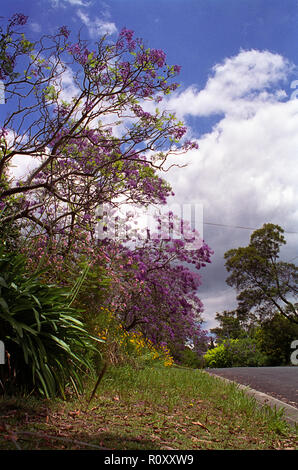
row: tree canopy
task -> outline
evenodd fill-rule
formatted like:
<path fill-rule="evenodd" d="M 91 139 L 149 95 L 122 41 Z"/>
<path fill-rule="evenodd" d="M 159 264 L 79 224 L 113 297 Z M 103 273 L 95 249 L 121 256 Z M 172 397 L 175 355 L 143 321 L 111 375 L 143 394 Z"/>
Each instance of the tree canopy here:
<path fill-rule="evenodd" d="M 227 270 L 230 274 L 226 281 L 228 285 L 237 289 L 238 310 L 239 314 L 253 318 L 262 319 L 272 317 L 276 310 L 291 322 L 298 323 L 298 305 L 297 301 L 298 287 L 298 268 L 295 264 L 279 260 L 280 250 L 281 246 L 285 244 L 284 231 L 280 226 L 268 223 L 263 225 L 263 227 L 253 232 L 250 238 L 250 242 L 248 246 L 230 250 L 225 253 L 225 265 Z"/>

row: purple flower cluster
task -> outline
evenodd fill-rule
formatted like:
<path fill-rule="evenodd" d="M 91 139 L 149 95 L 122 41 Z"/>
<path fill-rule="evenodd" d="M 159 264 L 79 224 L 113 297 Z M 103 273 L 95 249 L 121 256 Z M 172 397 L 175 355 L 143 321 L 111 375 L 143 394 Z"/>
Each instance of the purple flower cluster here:
<path fill-rule="evenodd" d="M 184 136 L 187 131 L 187 128 L 182 126 L 180 127 L 181 126 L 177 127 L 172 131 L 172 136 L 173 134 L 174 138 L 179 140 Z"/>
<path fill-rule="evenodd" d="M 195 270 L 188 267 L 188 263 L 194 264 L 197 270 L 209 262 L 212 251 L 204 242 L 200 250 L 188 251 L 183 240 L 174 238 L 161 242 L 157 239 L 150 238 L 141 245 L 134 249 L 121 246 L 116 256 L 111 254 L 111 258 L 119 264 L 119 280 L 117 285 L 123 286 L 123 290 L 117 293 L 117 309 L 120 320 L 125 327 L 130 328 L 130 325 L 138 326 L 145 336 L 155 343 L 165 345 L 175 352 L 182 351 L 189 340 L 192 344 L 199 355 L 206 351 L 209 339 L 206 331 L 201 329 L 200 314 L 203 310 L 203 304 L 196 294 L 201 282 L 201 277 Z M 113 290 L 110 295 L 115 298 Z M 110 245 L 108 249 L 112 249 L 114 245 Z M 108 304 L 111 299 L 107 298 Z"/>
<path fill-rule="evenodd" d="M 135 105 L 132 109 L 136 116 L 142 119 L 146 120 L 150 120 L 154 117 L 148 112 L 145 112 L 140 105 Z"/>
<path fill-rule="evenodd" d="M 137 57 L 137 61 L 139 65 L 146 66 L 144 65 L 154 64 L 158 66 L 159 67 L 163 67 L 165 63 L 166 56 L 164 52 L 165 51 L 155 49 L 151 49 L 153 50 L 138 53 Z"/>
<path fill-rule="evenodd" d="M 10 24 L 11 26 L 24 25 L 27 23 L 28 17 L 23 14 L 19 13 L 17 13 L 13 15 L 10 20 Z"/>
<path fill-rule="evenodd" d="M 197 149 L 199 149 L 199 146 L 197 142 L 188 140 L 186 141 L 185 141 L 183 146 L 184 150 Z"/>
<path fill-rule="evenodd" d="M 118 39 L 116 43 L 116 49 L 119 50 L 124 48 L 126 42 L 129 52 L 132 52 L 136 47 L 137 41 L 133 39 L 134 32 L 125 28 L 123 28 L 120 33 Z"/>
<path fill-rule="evenodd" d="M 165 63 L 166 57 L 166 55 L 163 50 L 153 49 L 151 51 L 150 49 L 149 59 L 152 63 L 157 64 L 158 67 L 163 67 Z"/>
<path fill-rule="evenodd" d="M 75 57 L 78 62 L 82 65 L 85 65 L 88 61 L 88 59 L 90 52 L 87 48 L 83 47 L 78 43 L 77 43 L 69 46 L 68 45 L 67 51 Z"/>
<path fill-rule="evenodd" d="M 131 71 L 131 67 L 129 62 L 123 62 L 119 64 L 119 68 L 120 74 L 123 80 L 124 81 L 125 81 L 129 78 Z"/>
<path fill-rule="evenodd" d="M 63 117 L 67 116 L 67 115 L 69 112 L 68 106 L 64 104 L 60 104 L 62 105 L 57 106 L 57 108 L 53 111 L 58 114 L 59 117 Z"/>
<path fill-rule="evenodd" d="M 8 130 L 2 127 L 1 129 L 0 127 L 0 138 L 5 138 L 8 134 Z"/>
<path fill-rule="evenodd" d="M 59 33 L 62 35 L 66 38 L 68 38 L 70 34 L 70 30 L 65 26 L 62 26 L 61 28 L 60 26 Z"/>
<path fill-rule="evenodd" d="M 182 67 L 178 65 L 174 65 L 173 68 L 175 74 L 179 74 L 181 70 Z"/>
<path fill-rule="evenodd" d="M 73 55 L 79 55 L 81 52 L 81 46 L 77 43 L 75 44 L 73 44 L 67 48 L 68 52 Z"/>

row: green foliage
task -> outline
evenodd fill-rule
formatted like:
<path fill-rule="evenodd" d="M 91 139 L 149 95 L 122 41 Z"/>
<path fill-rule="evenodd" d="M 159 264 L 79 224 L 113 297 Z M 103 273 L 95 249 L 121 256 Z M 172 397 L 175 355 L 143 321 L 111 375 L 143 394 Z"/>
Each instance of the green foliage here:
<path fill-rule="evenodd" d="M 276 309 L 289 320 L 298 323 L 298 319 L 296 303 L 297 293 L 298 267 L 291 263 L 278 261 L 279 255 L 280 247 L 286 243 L 283 234 L 284 230 L 280 226 L 272 224 L 265 224 L 262 228 L 253 232 L 250 238 L 250 242 L 248 246 L 230 250 L 225 253 L 225 257 L 226 261 L 225 265 L 227 270 L 230 274 L 226 281 L 228 285 L 236 288 L 239 293 L 237 297 L 238 303 L 238 310 L 248 318 L 254 318 L 261 321 L 266 318 L 272 317 L 272 311 Z"/>
<path fill-rule="evenodd" d="M 186 347 L 181 353 L 179 363 L 182 365 L 192 368 L 201 368 L 204 366 L 204 362 L 203 357 L 199 356 L 197 352 L 193 350 L 188 347 Z"/>
<path fill-rule="evenodd" d="M 231 363 L 228 356 L 224 343 L 223 343 L 218 346 L 212 349 L 208 350 L 206 354 L 204 356 L 206 367 L 218 368 L 231 367 Z"/>
<path fill-rule="evenodd" d="M 91 357 L 95 350 L 95 340 L 86 330 L 80 318 L 80 312 L 69 306 L 70 296 L 69 291 L 56 286 L 43 283 L 36 272 L 29 276 L 26 272 L 26 259 L 23 255 L 8 252 L 3 242 L 0 246 L 0 337 L 4 343 L 7 355 L 5 365 L 0 366 L 1 379 L 0 386 L 5 393 L 13 393 L 22 389 L 27 391 L 34 390 L 47 397 L 52 397 L 58 395 L 65 397 L 65 391 L 68 386 L 72 386 L 78 394 L 83 390 L 83 380 L 84 372 L 94 373 L 94 368 Z"/>
<path fill-rule="evenodd" d="M 225 311 L 222 313 L 216 313 L 215 319 L 219 322 L 219 327 L 214 328 L 209 331 L 216 335 L 216 339 L 217 343 L 219 343 L 227 339 L 238 339 L 242 337 L 247 337 L 247 331 L 243 323 L 239 317 L 238 313 L 235 309 L 234 311 Z"/>
<path fill-rule="evenodd" d="M 73 305 L 84 311 L 83 315 L 84 323 L 88 331 L 93 334 L 100 328 L 105 328 L 102 324 L 103 316 L 102 306 L 104 302 L 103 302 L 109 291 L 111 280 L 108 276 L 105 269 L 102 265 L 92 263 L 86 258 L 82 257 L 78 265 L 80 272 L 74 285 L 72 291 L 72 301 Z M 71 270 L 67 273 L 73 278 L 75 278 L 75 274 Z"/>
<path fill-rule="evenodd" d="M 206 367 L 215 368 L 238 367 L 258 367 L 266 365 L 267 358 L 257 347 L 256 341 L 250 338 L 244 338 L 242 339 L 226 340 L 218 346 L 208 351 L 204 356 Z"/>
<path fill-rule="evenodd" d="M 100 350 L 105 362 L 111 365 L 130 365 L 136 368 L 140 368 L 149 365 L 172 366 L 173 360 L 169 350 L 164 346 L 154 344 L 139 331 L 126 331 L 120 323 L 116 315 L 111 311 L 101 307 L 101 314 L 97 315 L 97 324 L 94 333 L 105 342 L 100 345 Z"/>
<path fill-rule="evenodd" d="M 290 356 L 292 351 L 291 346 L 292 341 L 298 339 L 298 325 L 291 322 L 278 313 L 276 313 L 273 318 L 263 322 L 261 326 L 257 331 L 255 335 L 259 350 L 263 352 L 268 358 L 268 365 L 273 366 L 281 366 L 290 364 Z"/>

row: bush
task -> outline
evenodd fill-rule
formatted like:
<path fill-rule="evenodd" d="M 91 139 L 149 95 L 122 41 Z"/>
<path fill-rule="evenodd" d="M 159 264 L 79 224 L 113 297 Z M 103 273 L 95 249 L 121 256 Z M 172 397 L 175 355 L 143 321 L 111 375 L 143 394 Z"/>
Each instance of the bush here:
<path fill-rule="evenodd" d="M 212 349 L 208 350 L 206 354 L 204 356 L 206 367 L 214 368 L 218 368 L 231 367 L 231 363 L 228 356 L 224 343 L 222 343 L 222 344 Z"/>
<path fill-rule="evenodd" d="M 159 364 L 165 366 L 171 366 L 174 362 L 169 350 L 165 346 L 153 344 L 151 340 L 145 337 L 143 333 L 139 331 L 126 331 L 122 326 L 113 312 L 101 307 L 102 314 L 97 319 L 98 324 L 95 332 L 104 342 L 101 347 L 101 351 L 105 360 L 109 363 L 115 365 L 125 365 L 129 364 L 137 367 L 150 364 Z"/>
<path fill-rule="evenodd" d="M 181 352 L 180 356 L 180 360 L 178 362 L 182 365 L 192 368 L 202 368 L 204 365 L 204 361 L 203 356 L 199 356 L 198 352 L 188 347 L 184 347 L 186 348 Z"/>
<path fill-rule="evenodd" d="M 290 321 L 279 313 L 276 313 L 273 317 L 262 322 L 256 333 L 256 340 L 259 348 L 268 358 L 267 366 L 281 366 L 290 365 L 290 359 L 292 351 L 291 346 L 292 341 L 298 339 L 298 325 Z"/>
<path fill-rule="evenodd" d="M 75 309 L 69 307 L 70 297 L 69 291 L 56 286 L 42 283 L 37 272 L 29 276 L 26 272 L 26 258 L 20 254 L 8 252 L 4 243 L 1 243 L 0 250 L 0 338 L 5 343 L 6 357 L 6 364 L 0 366 L 0 385 L 2 392 L 11 393 L 22 390 L 36 391 L 49 398 L 58 394 L 65 397 L 66 386 L 71 386 L 80 394 L 83 390 L 83 373 L 87 371 L 93 372 L 92 354 L 96 351 L 95 340 L 86 330 L 80 319 L 80 313 Z"/>
<path fill-rule="evenodd" d="M 225 340 L 222 344 L 208 351 L 204 356 L 206 367 L 215 368 L 238 367 L 258 367 L 266 365 L 268 357 L 258 350 L 256 343 L 252 338 L 245 338 L 243 339 L 237 339 Z"/>

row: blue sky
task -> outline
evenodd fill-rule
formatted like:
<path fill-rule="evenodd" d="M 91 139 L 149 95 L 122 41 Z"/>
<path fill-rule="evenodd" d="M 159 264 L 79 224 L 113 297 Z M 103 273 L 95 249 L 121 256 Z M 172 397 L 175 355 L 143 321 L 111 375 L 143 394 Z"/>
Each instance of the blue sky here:
<path fill-rule="evenodd" d="M 167 53 L 167 63 L 183 66 L 178 79 L 181 87 L 162 104 L 177 113 L 188 125 L 190 136 L 198 140 L 199 150 L 189 152 L 184 158 L 189 167 L 169 172 L 168 177 L 176 194 L 176 201 L 204 204 L 204 238 L 214 251 L 213 263 L 202 271 L 203 282 L 201 296 L 205 306 L 204 317 L 208 328 L 214 326 L 214 313 L 235 307 L 235 292 L 226 285 L 223 255 L 228 249 L 248 244 L 251 231 L 237 226 L 259 228 L 266 222 L 279 223 L 286 231 L 287 245 L 283 252 L 283 259 L 288 260 L 297 257 L 298 234 L 289 232 L 298 232 L 298 101 L 295 94 L 298 77 L 298 0 L 44 0 L 18 1 L 14 0 L 1 5 L 1 16 L 11 16 L 15 11 L 29 16 L 27 29 L 31 36 L 55 32 L 61 25 L 67 25 L 75 34 L 81 27 L 81 35 L 91 40 L 107 31 L 113 40 L 124 26 L 135 31 L 135 36 L 143 38 L 148 47 L 162 49 Z"/>

